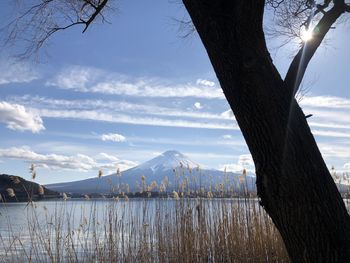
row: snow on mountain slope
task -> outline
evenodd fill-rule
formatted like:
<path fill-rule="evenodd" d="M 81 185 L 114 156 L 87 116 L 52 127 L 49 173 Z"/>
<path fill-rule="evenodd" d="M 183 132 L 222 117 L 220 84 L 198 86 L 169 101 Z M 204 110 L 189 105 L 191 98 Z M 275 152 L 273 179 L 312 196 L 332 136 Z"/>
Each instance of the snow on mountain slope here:
<path fill-rule="evenodd" d="M 170 150 L 172 151 L 167 151 L 156 157 L 136 167 L 132 168 L 132 169 L 136 171 L 139 170 L 145 170 L 149 169 L 153 171 L 154 173 L 171 169 L 181 166 L 195 168 L 199 166 L 200 165 L 196 163 L 191 160 L 186 156 L 179 152 L 174 150 Z"/>

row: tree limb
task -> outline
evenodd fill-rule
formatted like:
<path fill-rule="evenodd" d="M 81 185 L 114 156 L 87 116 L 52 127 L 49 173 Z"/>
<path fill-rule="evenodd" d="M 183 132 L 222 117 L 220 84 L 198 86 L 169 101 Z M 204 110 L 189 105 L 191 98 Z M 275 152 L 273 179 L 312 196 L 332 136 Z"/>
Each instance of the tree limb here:
<path fill-rule="evenodd" d="M 21 58 L 27 58 L 34 54 L 36 54 L 48 40 L 55 33 L 69 28 L 78 25 L 84 26 L 83 33 L 87 30 L 92 23 L 96 21 L 98 17 L 105 23 L 104 11 L 109 7 L 109 3 L 113 0 L 40 0 L 38 4 L 24 8 L 24 11 L 19 10 L 20 15 L 19 15 L 4 27 L 0 28 L 0 32 L 3 31 L 4 40 L 0 39 L 4 44 L 4 46 L 11 46 L 19 42 L 23 43 L 21 49 L 23 48 L 23 53 L 16 54 L 16 57 Z"/>
<path fill-rule="evenodd" d="M 85 29 L 84 27 L 83 34 L 86 31 L 91 23 L 92 22 L 93 22 L 97 15 L 100 14 L 100 13 L 105 6 L 107 4 L 108 0 L 103 0 L 102 3 L 98 4 L 97 6 L 93 6 L 95 9 L 95 11 L 91 16 L 86 22 L 85 21 L 81 21 L 85 23 Z"/>
<path fill-rule="evenodd" d="M 310 41 L 303 43 L 302 47 L 292 61 L 289 68 L 284 81 L 287 91 L 291 97 L 294 97 L 299 87 L 305 73 L 308 64 L 323 40 L 328 31 L 332 28 L 332 26 L 336 21 L 346 10 L 345 5 L 343 4 L 335 4 L 329 11 L 325 13 L 313 30 L 313 37 Z"/>

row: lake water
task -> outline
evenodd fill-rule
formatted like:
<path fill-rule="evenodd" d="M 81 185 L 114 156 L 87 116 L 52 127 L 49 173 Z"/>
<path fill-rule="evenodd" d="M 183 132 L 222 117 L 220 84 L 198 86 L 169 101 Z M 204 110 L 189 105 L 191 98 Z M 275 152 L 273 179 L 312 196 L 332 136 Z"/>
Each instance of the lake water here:
<path fill-rule="evenodd" d="M 214 237 L 222 224 L 231 224 L 244 235 L 249 234 L 248 227 L 254 220 L 266 220 L 266 216 L 258 204 L 257 199 L 182 199 L 181 201 L 173 199 L 135 199 L 126 200 L 122 199 L 117 201 L 100 199 L 94 200 L 42 201 L 34 204 L 18 203 L 0 203 L 0 262 L 27 262 L 30 258 L 31 262 L 78 262 L 93 262 L 97 258 L 103 257 L 103 253 L 113 250 L 117 250 L 120 258 L 136 257 L 136 251 L 147 248 L 150 253 L 154 253 L 152 246 L 159 246 L 159 242 L 166 242 L 163 236 L 176 236 L 180 232 L 202 228 Z M 177 245 L 171 243 L 171 247 Z"/>
<path fill-rule="evenodd" d="M 144 217 L 143 212 L 147 211 L 148 219 L 152 220 L 153 216 L 157 210 L 167 213 L 174 209 L 177 202 L 174 198 L 162 199 L 133 198 L 126 202 L 122 199 L 117 202 L 113 200 L 99 199 L 92 200 L 78 199 L 70 199 L 67 201 L 45 201 L 35 202 L 34 205 L 22 202 L 4 203 L 0 203 L 0 235 L 12 231 L 18 231 L 22 233 L 27 230 L 28 223 L 28 219 L 32 217 L 34 211 L 38 221 L 46 221 L 53 218 L 59 214 L 64 214 L 72 219 L 74 216 L 76 223 L 79 223 L 81 218 L 90 216 L 93 211 L 97 217 L 97 220 L 102 220 L 105 216 L 105 214 L 112 206 L 115 210 L 116 214 L 122 217 L 127 210 L 129 216 L 135 216 Z M 214 205 L 224 203 L 229 204 L 226 208 L 231 209 L 233 204 L 238 207 L 249 206 L 254 205 L 258 209 L 258 199 L 247 199 L 228 198 L 223 199 L 201 199 L 207 209 L 217 209 L 221 206 Z M 198 199 L 188 199 L 185 204 L 192 208 L 198 204 Z"/>

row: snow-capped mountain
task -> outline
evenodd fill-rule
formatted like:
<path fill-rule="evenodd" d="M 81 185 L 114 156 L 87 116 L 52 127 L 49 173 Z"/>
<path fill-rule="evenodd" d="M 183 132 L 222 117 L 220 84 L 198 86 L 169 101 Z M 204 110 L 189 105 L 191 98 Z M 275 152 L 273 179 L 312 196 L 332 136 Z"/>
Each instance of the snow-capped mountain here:
<path fill-rule="evenodd" d="M 174 150 L 170 150 L 165 152 L 158 156 L 132 169 L 135 171 L 140 170 L 146 170 L 150 169 L 155 173 L 172 169 L 182 165 L 182 166 L 194 168 L 198 167 L 199 165 L 191 160 L 186 156 L 179 152 Z"/>
<path fill-rule="evenodd" d="M 240 187 L 239 178 L 242 175 L 228 172 L 227 173 L 217 170 L 209 170 L 201 169 L 199 164 L 193 161 L 178 151 L 173 150 L 167 151 L 160 155 L 150 160 L 135 167 L 122 172 L 120 176 L 113 174 L 99 178 L 94 178 L 72 182 L 54 184 L 46 185 L 47 188 L 60 192 L 66 192 L 87 194 L 92 193 L 109 193 L 115 190 L 115 186 L 122 185 L 125 187 L 127 184 L 132 192 L 139 191 L 141 186 L 148 185 L 155 181 L 159 187 L 165 179 L 167 182 L 167 191 L 171 191 L 178 188 L 180 184 L 186 181 L 188 187 L 192 189 L 198 189 L 202 187 L 209 189 L 210 186 L 214 187 L 221 183 L 225 183 L 233 187 Z M 249 175 L 244 178 L 246 187 L 250 190 L 255 189 L 255 176 Z"/>

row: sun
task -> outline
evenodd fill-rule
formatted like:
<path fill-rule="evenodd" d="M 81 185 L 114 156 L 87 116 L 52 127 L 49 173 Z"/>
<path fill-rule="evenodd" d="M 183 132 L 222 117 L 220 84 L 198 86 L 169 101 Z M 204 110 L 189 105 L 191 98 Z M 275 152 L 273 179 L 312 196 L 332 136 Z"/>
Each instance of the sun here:
<path fill-rule="evenodd" d="M 301 36 L 300 36 L 303 42 L 307 42 L 311 40 L 313 37 L 313 30 L 309 29 L 307 30 L 302 30 L 301 32 Z"/>

